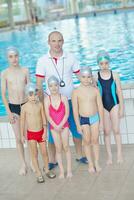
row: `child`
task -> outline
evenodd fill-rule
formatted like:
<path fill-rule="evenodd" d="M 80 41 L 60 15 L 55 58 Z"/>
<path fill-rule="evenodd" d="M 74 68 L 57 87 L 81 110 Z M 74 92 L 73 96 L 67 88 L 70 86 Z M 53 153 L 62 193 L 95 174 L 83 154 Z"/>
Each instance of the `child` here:
<path fill-rule="evenodd" d="M 9 67 L 3 71 L 2 70 L 1 79 L 1 91 L 3 102 L 5 106 L 9 120 L 12 126 L 15 136 L 17 149 L 19 154 L 19 156 L 21 163 L 21 167 L 19 171 L 19 175 L 26 175 L 27 171 L 27 167 L 25 159 L 24 151 L 24 147 L 21 141 L 20 124 L 20 117 L 21 107 L 25 102 L 26 101 L 25 96 L 24 89 L 26 85 L 29 81 L 29 72 L 28 68 L 22 67 L 20 66 L 19 59 L 19 50 L 14 47 L 11 47 L 7 48 L 7 58 L 9 63 Z M 32 162 L 31 164 L 31 169 L 32 167 Z"/>
<path fill-rule="evenodd" d="M 120 118 L 123 117 L 124 112 L 123 101 L 123 97 L 121 88 L 121 84 L 117 73 L 113 73 L 109 68 L 109 64 L 110 58 L 107 52 L 103 51 L 100 51 L 97 57 L 97 61 L 100 68 L 100 70 L 98 73 L 98 87 L 99 87 L 102 98 L 104 109 L 104 133 L 106 148 L 108 157 L 107 162 L 108 165 L 112 164 L 112 155 L 111 148 L 110 135 L 111 129 L 113 130 L 115 139 L 117 146 L 117 163 L 122 163 L 123 161 L 121 143 L 121 139 L 120 130 L 119 126 Z"/>
<path fill-rule="evenodd" d="M 99 136 L 99 124 L 102 129 L 103 127 L 103 107 L 101 99 L 101 97 L 97 88 L 93 86 L 92 85 L 92 73 L 90 68 L 86 67 L 87 68 L 81 68 L 79 76 L 80 82 L 80 86 L 76 89 L 74 90 L 72 95 L 73 109 L 74 116 L 78 132 L 82 134 L 84 150 L 89 163 L 89 170 L 88 168 L 89 173 L 93 173 L 96 171 L 95 170 L 100 173 L 101 169 L 99 165 L 99 140 L 98 142 Z M 94 163 L 93 165 L 93 160 L 91 150 L 91 145 L 93 149 L 94 159 Z"/>
<path fill-rule="evenodd" d="M 26 94 L 28 97 L 28 101 L 22 106 L 21 115 L 21 135 L 22 141 L 24 144 L 25 138 L 25 123 L 27 126 L 27 139 L 29 143 L 31 153 L 32 161 L 34 168 L 36 172 L 37 178 L 37 182 L 40 183 L 44 182 L 45 181 L 43 176 L 39 167 L 38 158 L 37 144 L 38 142 L 39 146 L 43 160 L 45 168 L 43 168 L 45 171 L 47 177 L 50 178 L 55 178 L 56 176 L 54 173 L 49 171 L 48 166 L 48 156 L 46 146 L 46 139 L 47 135 L 46 130 L 46 121 L 43 106 L 38 100 L 37 98 L 36 89 L 34 85 L 33 84 L 29 84 L 26 88 Z"/>
<path fill-rule="evenodd" d="M 50 124 L 50 128 L 54 141 L 54 142 L 56 149 L 56 155 L 60 172 L 59 178 L 64 178 L 64 170 L 62 162 L 62 146 L 64 150 L 66 155 L 67 165 L 67 178 L 71 178 L 72 177 L 71 162 L 71 154 L 69 146 L 69 125 L 67 119 L 68 121 L 69 111 L 69 107 L 67 98 L 59 93 L 59 81 L 55 76 L 51 76 L 48 80 L 48 84 L 49 90 L 51 95 L 45 98 L 45 102 L 44 100 L 45 106 L 46 116 L 48 121 Z"/>

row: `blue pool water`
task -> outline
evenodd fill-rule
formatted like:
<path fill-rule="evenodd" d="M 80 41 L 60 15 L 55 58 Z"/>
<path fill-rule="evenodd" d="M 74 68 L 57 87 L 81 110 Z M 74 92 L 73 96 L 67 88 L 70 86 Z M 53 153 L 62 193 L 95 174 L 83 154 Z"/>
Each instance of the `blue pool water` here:
<path fill-rule="evenodd" d="M 106 49 L 109 53 L 111 57 L 111 68 L 119 72 L 122 82 L 134 80 L 134 16 L 134 12 L 130 11 L 125 11 L 115 14 L 99 14 L 95 17 L 82 17 L 77 20 L 73 19 L 67 19 L 65 20 L 52 22 L 48 24 L 43 24 L 33 27 L 27 27 L 26 30 L 21 31 L 17 30 L 9 32 L 0 33 L 0 72 L 8 66 L 5 52 L 7 47 L 13 45 L 19 48 L 20 54 L 20 62 L 22 66 L 27 66 L 30 70 L 31 77 L 34 82 L 35 80 L 35 71 L 36 63 L 39 57 L 46 53 L 48 49 L 47 40 L 48 33 L 56 29 L 62 32 L 64 36 L 65 40 L 64 49 L 74 52 L 76 56 L 79 59 L 81 67 L 86 65 L 91 66 L 94 72 L 98 70 L 98 67 L 96 61 L 96 56 L 97 52 L 101 49 Z M 0 116 L 6 115 L 6 113 L 0 97 Z"/>

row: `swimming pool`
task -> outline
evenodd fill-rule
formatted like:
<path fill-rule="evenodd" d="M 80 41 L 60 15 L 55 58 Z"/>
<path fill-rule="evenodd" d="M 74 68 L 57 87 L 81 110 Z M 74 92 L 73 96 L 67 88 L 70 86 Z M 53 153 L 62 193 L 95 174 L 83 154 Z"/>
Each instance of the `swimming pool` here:
<path fill-rule="evenodd" d="M 20 49 L 20 61 L 21 65 L 29 67 L 32 80 L 35 81 L 35 69 L 38 58 L 42 55 L 47 52 L 48 47 L 47 43 L 47 39 L 48 33 L 56 29 L 62 32 L 64 36 L 65 40 L 64 49 L 74 52 L 80 61 L 80 65 L 83 66 L 87 65 L 92 67 L 94 72 L 98 70 L 98 67 L 96 61 L 96 56 L 97 52 L 101 49 L 106 49 L 110 53 L 111 59 L 111 68 L 118 71 L 120 75 L 122 82 L 133 81 L 134 79 L 134 19 L 134 11 L 124 11 L 116 14 L 116 15 L 112 13 L 108 14 L 99 14 L 95 17 L 92 16 L 88 17 L 82 17 L 78 19 L 67 19 L 59 21 L 52 22 L 47 24 L 43 24 L 33 27 L 27 27 L 24 31 L 17 30 L 9 32 L 0 33 L 0 72 L 8 66 L 6 59 L 5 51 L 7 47 L 13 45 Z M 6 113 L 0 97 L 0 116 L 6 115 Z"/>

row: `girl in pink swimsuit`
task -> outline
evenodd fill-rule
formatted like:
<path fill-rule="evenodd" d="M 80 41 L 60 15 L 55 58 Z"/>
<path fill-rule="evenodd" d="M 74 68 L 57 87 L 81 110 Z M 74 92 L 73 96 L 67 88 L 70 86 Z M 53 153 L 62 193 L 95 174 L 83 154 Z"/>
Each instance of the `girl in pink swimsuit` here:
<path fill-rule="evenodd" d="M 68 121 L 69 111 L 69 107 L 67 98 L 59 93 L 59 81 L 55 76 L 51 76 L 48 80 L 48 85 L 50 93 L 50 96 L 47 96 L 44 101 L 46 114 L 47 119 L 50 124 L 50 130 L 51 130 L 54 141 L 54 142 L 56 149 L 56 155 L 60 172 L 59 178 L 64 178 L 64 170 L 62 162 L 62 149 L 64 149 L 66 155 L 67 165 L 67 178 L 71 178 L 72 177 L 71 162 L 71 153 L 69 145 L 69 125 Z"/>

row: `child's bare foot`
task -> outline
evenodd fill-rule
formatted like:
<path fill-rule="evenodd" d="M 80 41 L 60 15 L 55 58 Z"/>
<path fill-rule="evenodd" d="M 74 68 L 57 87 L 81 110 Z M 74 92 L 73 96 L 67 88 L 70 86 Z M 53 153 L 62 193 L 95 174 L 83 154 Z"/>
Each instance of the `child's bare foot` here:
<path fill-rule="evenodd" d="M 67 178 L 72 178 L 73 174 L 72 176 L 72 172 L 68 172 L 67 175 L 66 179 Z"/>
<path fill-rule="evenodd" d="M 122 156 L 119 156 L 117 160 L 118 165 L 119 164 L 122 164 L 123 163 L 123 159 Z"/>
<path fill-rule="evenodd" d="M 112 163 L 112 156 L 109 156 L 106 163 L 108 165 L 112 165 L 113 161 Z"/>
<path fill-rule="evenodd" d="M 95 170 L 93 164 L 90 164 L 89 167 L 88 171 L 90 172 L 88 173 L 92 173 L 90 174 L 95 173 Z"/>
<path fill-rule="evenodd" d="M 112 165 L 112 160 L 110 159 L 108 159 L 106 163 L 108 165 Z"/>
<path fill-rule="evenodd" d="M 96 172 L 101 172 L 102 169 L 101 168 L 99 165 L 98 160 L 97 162 L 96 160 L 95 165 Z"/>
<path fill-rule="evenodd" d="M 24 164 L 24 167 L 23 165 L 19 171 L 19 175 L 24 175 L 25 176 L 27 172 L 27 168 Z"/>
<path fill-rule="evenodd" d="M 65 177 L 64 178 L 64 173 L 60 173 L 59 178 L 60 179 L 64 179 Z"/>

